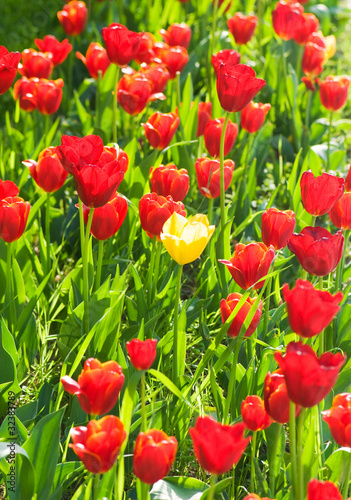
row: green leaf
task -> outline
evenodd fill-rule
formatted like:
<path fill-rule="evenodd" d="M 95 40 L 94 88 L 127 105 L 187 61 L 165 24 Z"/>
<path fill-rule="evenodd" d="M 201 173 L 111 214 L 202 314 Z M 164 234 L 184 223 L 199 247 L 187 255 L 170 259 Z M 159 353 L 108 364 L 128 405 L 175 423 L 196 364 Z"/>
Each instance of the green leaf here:
<path fill-rule="evenodd" d="M 166 477 L 162 480 L 157 481 L 153 486 L 150 492 L 151 500 L 200 500 L 203 491 L 207 489 L 207 485 L 198 479 L 185 477 L 175 477 Z"/>

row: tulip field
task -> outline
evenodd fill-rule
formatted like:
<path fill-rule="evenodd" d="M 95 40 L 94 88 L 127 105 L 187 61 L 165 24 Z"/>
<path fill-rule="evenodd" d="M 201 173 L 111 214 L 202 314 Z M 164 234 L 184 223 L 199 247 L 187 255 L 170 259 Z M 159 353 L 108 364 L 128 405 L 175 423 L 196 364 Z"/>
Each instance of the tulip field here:
<path fill-rule="evenodd" d="M 351 115 L 350 80 L 351 9 L 346 2 L 309 0 L 100 0 L 19 2 L 1 2 L 0 49 L 0 368 L 0 499 L 18 500 L 351 500 Z"/>

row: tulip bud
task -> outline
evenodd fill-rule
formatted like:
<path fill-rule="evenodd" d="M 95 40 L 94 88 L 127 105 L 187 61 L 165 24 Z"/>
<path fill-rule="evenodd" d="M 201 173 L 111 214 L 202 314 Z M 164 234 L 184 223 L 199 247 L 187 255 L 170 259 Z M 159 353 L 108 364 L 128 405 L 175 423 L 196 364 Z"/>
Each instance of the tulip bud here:
<path fill-rule="evenodd" d="M 230 337 L 234 337 L 238 336 L 250 311 L 257 299 L 251 299 L 249 296 L 236 314 L 227 332 Z M 226 299 L 222 299 L 220 304 L 222 323 L 225 323 L 232 313 L 242 297 L 242 294 L 238 293 L 231 293 Z M 263 304 L 261 300 L 259 305 L 252 319 L 245 332 L 244 337 L 250 337 L 257 327 L 261 317 Z"/>
<path fill-rule="evenodd" d="M 223 117 L 211 120 L 209 120 L 205 128 L 204 134 L 204 138 L 205 146 L 207 150 L 212 157 L 219 157 L 220 153 L 220 141 L 225 118 Z M 224 146 L 224 157 L 230 152 L 234 145 L 238 134 L 238 127 L 236 123 L 231 122 L 229 119 L 228 121 L 225 133 Z"/>
<path fill-rule="evenodd" d="M 235 41 L 238 45 L 243 45 L 248 43 L 252 38 L 257 25 L 258 20 L 256 16 L 252 15 L 245 15 L 239 12 L 238 12 L 231 18 L 229 18 L 227 22 L 229 30 L 233 36 Z"/>
<path fill-rule="evenodd" d="M 254 432 L 258 431 L 263 430 L 269 427 L 272 422 L 270 418 L 265 409 L 263 400 L 258 396 L 247 396 L 245 400 L 241 403 L 241 412 L 242 418 L 244 423 L 248 429 Z"/>
<path fill-rule="evenodd" d="M 149 369 L 152 365 L 156 357 L 156 351 L 157 339 L 148 339 L 144 341 L 138 339 L 134 339 L 131 341 L 126 343 L 126 347 L 132 364 L 138 370 L 145 370 Z"/>
<path fill-rule="evenodd" d="M 69 4 L 64 5 L 63 10 L 58 12 L 57 16 L 65 32 L 69 35 L 73 36 L 81 34 L 85 27 L 87 20 L 88 11 L 85 2 L 81 1 L 73 0 L 68 3 Z"/>

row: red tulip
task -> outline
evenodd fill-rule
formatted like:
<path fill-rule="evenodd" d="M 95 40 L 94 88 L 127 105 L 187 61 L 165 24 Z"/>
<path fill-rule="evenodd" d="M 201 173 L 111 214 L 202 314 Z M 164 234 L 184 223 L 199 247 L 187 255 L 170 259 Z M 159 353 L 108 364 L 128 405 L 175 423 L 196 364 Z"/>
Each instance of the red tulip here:
<path fill-rule="evenodd" d="M 118 83 L 117 90 L 117 99 L 122 108 L 130 115 L 136 115 L 142 112 L 145 108 L 148 102 L 157 99 L 165 99 L 165 97 L 162 93 L 152 94 L 153 84 L 148 78 L 141 73 L 135 73 L 131 75 L 125 74 Z"/>
<path fill-rule="evenodd" d="M 150 169 L 150 179 L 151 191 L 158 194 L 160 196 L 166 197 L 170 195 L 175 202 L 183 201 L 189 189 L 189 176 L 186 169 L 182 169 L 178 170 L 174 164 L 162 165 L 156 168 L 152 167 Z"/>
<path fill-rule="evenodd" d="M 320 481 L 316 479 L 313 479 L 309 481 L 308 485 L 307 500 L 342 500 L 342 496 L 336 485 L 332 482 L 328 481 Z"/>
<path fill-rule="evenodd" d="M 329 111 L 336 111 L 340 109 L 346 103 L 348 95 L 348 91 L 350 83 L 350 78 L 347 76 L 335 76 L 331 75 L 326 77 L 324 81 L 319 80 L 318 82 L 319 86 L 320 98 L 322 105 Z"/>
<path fill-rule="evenodd" d="M 238 336 L 247 316 L 249 313 L 251 308 L 255 303 L 257 299 L 253 299 L 248 297 L 236 314 L 227 332 L 230 337 L 234 337 Z M 238 293 L 231 293 L 226 299 L 222 299 L 220 304 L 222 323 L 226 322 L 242 297 L 242 294 Z M 250 337 L 257 327 L 259 323 L 262 313 L 262 308 L 263 304 L 261 300 L 260 303 L 250 323 L 245 332 L 244 337 Z"/>
<path fill-rule="evenodd" d="M 258 396 L 255 395 L 251 396 L 247 396 L 245 400 L 241 403 L 241 412 L 242 418 L 244 423 L 248 429 L 254 432 L 258 431 L 263 430 L 269 427 L 272 422 L 264 407 L 264 401 Z"/>
<path fill-rule="evenodd" d="M 250 41 L 254 34 L 257 24 L 258 20 L 256 16 L 252 15 L 245 15 L 239 12 L 237 12 L 234 16 L 228 19 L 227 23 L 229 30 L 233 36 L 237 44 L 240 45 L 246 44 Z"/>
<path fill-rule="evenodd" d="M 74 445 L 70 445 L 84 465 L 87 470 L 95 474 L 102 474 L 110 470 L 114 464 L 118 456 L 122 444 L 125 439 L 126 435 L 123 424 L 119 418 L 113 415 L 109 415 L 99 420 L 90 420 L 87 427 L 83 426 L 73 428 L 70 432 Z"/>
<path fill-rule="evenodd" d="M 263 243 L 267 246 L 272 245 L 277 250 L 285 248 L 294 230 L 296 222 L 294 212 L 290 210 L 284 211 L 280 211 L 275 208 L 269 208 L 262 216 L 262 222 L 261 227 Z"/>
<path fill-rule="evenodd" d="M 230 68 L 228 65 L 222 65 L 219 70 L 217 78 L 217 89 L 219 100 L 223 109 L 229 112 L 233 112 L 242 111 L 245 107 L 253 98 L 266 84 L 265 80 L 255 77 L 255 71 L 249 66 L 242 64 L 238 64 Z"/>
<path fill-rule="evenodd" d="M 101 241 L 105 240 L 115 235 L 121 226 L 127 214 L 128 204 L 125 198 L 117 193 L 104 205 L 94 209 L 90 232 L 95 238 Z M 85 224 L 87 224 L 90 210 L 87 206 L 83 204 L 83 215 Z"/>
<path fill-rule="evenodd" d="M 242 499 L 245 500 L 272 500 L 267 497 L 262 497 L 262 498 L 258 496 L 258 495 L 254 493 L 251 493 L 247 495 Z"/>
<path fill-rule="evenodd" d="M 211 119 L 212 106 L 212 102 L 199 102 L 198 107 L 198 125 L 197 130 L 196 137 L 199 137 L 203 135 L 207 124 Z"/>
<path fill-rule="evenodd" d="M 346 356 L 339 353 L 333 354 L 329 352 L 324 353 L 319 359 L 311 347 L 301 342 L 292 342 L 288 344 L 284 358 L 281 353 L 275 353 L 275 359 L 278 363 L 284 376 L 289 397 L 294 403 L 306 408 L 312 407 L 321 402 L 333 387 L 336 381 L 340 370 L 346 360 Z"/>
<path fill-rule="evenodd" d="M 116 23 L 112 23 L 107 27 L 103 28 L 102 33 L 109 59 L 113 63 L 120 66 L 124 66 L 133 60 L 138 52 L 141 42 L 142 34 L 130 31 L 123 25 Z"/>
<path fill-rule="evenodd" d="M 61 378 L 61 382 L 65 390 L 70 394 L 76 394 L 83 411 L 91 415 L 102 415 L 107 413 L 112 410 L 116 403 L 125 379 L 122 368 L 116 361 L 110 361 L 103 363 L 94 358 L 90 358 L 85 361 L 84 368 L 78 378 L 78 382 L 67 375 Z"/>
<path fill-rule="evenodd" d="M 87 20 L 88 11 L 85 2 L 81 1 L 73 0 L 68 3 L 69 4 L 64 5 L 63 10 L 58 12 L 57 16 L 64 30 L 68 35 L 73 36 L 81 34 L 85 27 Z"/>
<path fill-rule="evenodd" d="M 313 285 L 309 281 L 298 279 L 295 287 L 290 290 L 288 284 L 283 285 L 283 293 L 287 306 L 289 323 L 293 332 L 305 338 L 313 337 L 323 331 L 331 322 L 340 309 L 339 304 L 343 298 L 343 294 L 339 292 L 333 296 L 332 294 L 327 291 L 316 290 Z"/>
<path fill-rule="evenodd" d="M 148 339 L 144 341 L 138 339 L 134 339 L 131 341 L 126 343 L 126 347 L 132 364 L 138 370 L 148 370 L 152 365 L 156 357 L 156 351 L 157 339 Z"/>
<path fill-rule="evenodd" d="M 147 32 L 143 32 L 141 35 L 140 44 L 137 52 L 134 57 L 134 60 L 139 64 L 145 63 L 149 64 L 155 60 L 156 56 L 154 50 L 153 50 L 156 43 L 156 37 L 151 33 Z"/>
<path fill-rule="evenodd" d="M 7 180 L 8 181 L 2 181 L 0 178 L 0 200 L 3 200 L 4 198 L 11 197 L 16 197 L 19 193 L 19 189 L 15 183 L 11 181 Z"/>
<path fill-rule="evenodd" d="M 341 230 L 333 235 L 327 230 L 321 227 L 305 227 L 300 234 L 293 233 L 288 243 L 288 247 L 291 252 L 295 254 L 298 259 L 301 266 L 310 274 L 320 276 L 325 276 L 334 270 L 342 256 L 344 245 L 344 238 Z"/>
<path fill-rule="evenodd" d="M 219 70 L 221 65 L 224 64 L 228 66 L 232 67 L 240 63 L 240 59 L 241 57 L 240 53 L 232 49 L 224 49 L 215 54 L 212 55 L 211 60 L 216 75 L 218 75 Z"/>
<path fill-rule="evenodd" d="M 220 160 L 212 160 L 208 158 L 202 157 L 196 160 L 195 167 L 199 189 L 204 196 L 208 198 L 216 198 L 220 196 Z M 230 159 L 224 161 L 224 190 L 226 191 L 230 185 L 232 179 L 235 163 Z"/>
<path fill-rule="evenodd" d="M 342 447 L 351 447 L 351 393 L 344 393 L 338 395 L 333 399 L 332 408 L 322 412 L 323 419 L 328 425 L 331 433 L 335 441 Z"/>
<path fill-rule="evenodd" d="M 345 179 L 345 189 L 348 193 L 349 192 L 351 191 L 351 164 L 350 164 L 348 173 Z"/>
<path fill-rule="evenodd" d="M 279 0 L 272 14 L 273 27 L 275 31 L 280 38 L 284 40 L 290 40 L 293 36 L 295 29 L 296 25 L 298 25 L 300 17 L 303 12 L 303 8 L 300 3 L 293 0 L 287 1 Z"/>
<path fill-rule="evenodd" d="M 162 62 L 167 68 L 170 74 L 170 79 L 174 79 L 177 73 L 182 71 L 185 67 L 188 61 L 189 57 L 186 48 L 179 46 L 172 46 L 170 47 L 164 44 L 156 50 L 156 57 L 162 61 Z M 158 44 L 156 44 L 156 49 Z"/>
<path fill-rule="evenodd" d="M 308 77 L 314 78 L 323 71 L 323 67 L 327 60 L 334 55 L 336 48 L 336 43 L 335 38 L 333 35 L 326 37 L 323 36 L 322 32 L 318 31 L 319 32 L 312 33 L 308 39 L 303 55 L 302 62 L 302 70 Z"/>
<path fill-rule="evenodd" d="M 302 202 L 306 211 L 314 216 L 318 216 L 326 214 L 331 209 L 334 204 L 344 193 L 344 179 L 336 176 L 325 173 L 319 176 L 315 177 L 311 171 L 307 171 L 302 174 L 300 182 Z"/>
<path fill-rule="evenodd" d="M 150 193 L 145 195 L 140 199 L 139 206 L 139 214 L 142 227 L 151 239 L 154 235 L 159 239 L 163 226 L 166 221 L 171 216 L 174 211 L 185 217 L 186 215 L 185 209 L 183 203 L 174 201 L 171 196 L 163 197 L 164 196 L 159 196 L 155 193 Z"/>
<path fill-rule="evenodd" d="M 62 96 L 62 88 L 64 85 L 63 79 L 52 80 L 40 79 L 36 84 L 36 102 L 37 108 L 39 112 L 45 115 L 50 115 L 56 112 L 61 104 Z"/>
<path fill-rule="evenodd" d="M 156 112 L 149 117 L 146 123 L 142 123 L 145 133 L 146 138 L 150 144 L 152 148 L 162 150 L 167 147 L 170 143 L 180 123 L 178 113 L 173 112 L 166 114 L 160 112 Z"/>
<path fill-rule="evenodd" d="M 306 45 L 307 42 L 311 34 L 317 31 L 319 23 L 318 18 L 313 14 L 308 13 L 304 13 L 296 18 L 296 25 L 294 29 L 292 37 L 294 41 L 301 45 Z"/>
<path fill-rule="evenodd" d="M 222 425 L 209 416 L 198 417 L 194 427 L 188 430 L 192 439 L 196 457 L 201 466 L 209 473 L 217 475 L 222 474 L 228 471 L 237 463 L 251 438 L 243 438 L 245 426 L 242 422 L 234 425 Z"/>
<path fill-rule="evenodd" d="M 153 94 L 162 93 L 164 90 L 168 81 L 170 78 L 170 74 L 165 65 L 161 64 L 155 64 L 151 66 L 143 65 L 138 73 L 147 77 L 151 81 L 152 85 L 152 89 L 151 93 Z"/>
<path fill-rule="evenodd" d="M 98 79 L 99 75 L 99 70 L 101 73 L 101 77 L 103 77 L 110 64 L 110 61 L 108 57 L 107 52 L 99 43 L 91 42 L 88 48 L 87 52 L 85 56 L 79 52 L 76 53 L 77 58 L 81 60 L 86 66 L 92 78 Z"/>
<path fill-rule="evenodd" d="M 224 121 L 224 117 L 215 119 L 209 120 L 205 128 L 204 134 L 204 138 L 205 146 L 207 150 L 212 157 L 219 157 L 220 153 L 220 140 L 222 132 Z M 224 147 L 224 157 L 230 152 L 234 145 L 238 134 L 238 126 L 230 120 L 228 120 L 227 126 L 225 134 Z"/>
<path fill-rule="evenodd" d="M 33 111 L 37 106 L 36 91 L 36 86 L 39 79 L 35 78 L 29 79 L 27 77 L 23 77 L 17 81 L 14 86 L 14 96 L 15 100 L 19 99 L 20 107 L 22 110 L 29 112 Z"/>
<path fill-rule="evenodd" d="M 255 103 L 252 101 L 241 111 L 241 127 L 245 130 L 250 133 L 254 133 L 258 131 L 262 126 L 264 122 L 266 116 L 271 107 L 270 104 Z"/>
<path fill-rule="evenodd" d="M 170 46 L 181 46 L 187 49 L 189 45 L 191 37 L 191 30 L 189 26 L 183 22 L 182 24 L 175 23 L 170 26 L 167 30 L 161 29 L 159 32 L 163 38 L 164 42 Z"/>
<path fill-rule="evenodd" d="M 290 408 L 290 400 L 288 394 L 284 376 L 280 368 L 272 373 L 268 372 L 265 378 L 264 385 L 264 403 L 267 414 L 276 422 L 282 424 L 289 422 Z M 296 406 L 295 416 L 298 416 L 301 410 L 300 406 Z"/>
<path fill-rule="evenodd" d="M 146 484 L 153 484 L 167 475 L 175 459 L 178 444 L 176 438 L 167 436 L 167 434 L 160 430 L 153 429 L 139 434 L 136 441 L 133 458 L 133 466 L 136 477 Z"/>
<path fill-rule="evenodd" d="M 25 229 L 27 222 L 30 209 L 30 204 L 19 197 L 15 196 L 8 196 L 0 201 L 0 238 L 9 243 L 15 241 L 21 237 Z"/>
<path fill-rule="evenodd" d="M 229 260 L 220 260 L 218 261 L 226 265 L 234 280 L 242 289 L 248 289 L 254 285 L 254 289 L 260 289 L 264 284 L 265 280 L 262 280 L 267 274 L 275 255 L 274 248 L 272 245 L 268 247 L 262 243 L 251 243 L 247 245 L 240 243 L 235 246 L 235 251 L 233 257 Z"/>
<path fill-rule="evenodd" d="M 52 35 L 47 35 L 42 39 L 34 39 L 35 43 L 41 52 L 48 53 L 48 52 L 52 54 L 52 61 L 55 66 L 62 64 L 72 49 L 72 45 L 69 43 L 68 39 L 64 39 L 61 43 Z"/>
<path fill-rule="evenodd" d="M 22 63 L 18 67 L 19 73 L 23 76 L 25 76 L 29 78 L 34 77 L 48 79 L 52 72 L 54 66 L 52 58 L 52 54 L 49 52 L 46 53 L 38 52 L 33 49 L 25 49 L 22 53 Z"/>
<path fill-rule="evenodd" d="M 11 86 L 16 76 L 17 72 L 17 68 L 22 56 L 19 52 L 9 52 L 4 46 L 0 46 L 0 95 L 4 94 Z"/>
<path fill-rule="evenodd" d="M 56 153 L 56 147 L 48 147 L 39 154 L 38 162 L 31 160 L 21 162 L 28 167 L 31 175 L 38 186 L 48 193 L 54 192 L 61 188 L 65 181 L 68 174 L 62 165 Z"/>
<path fill-rule="evenodd" d="M 317 89 L 315 82 L 313 78 L 304 76 L 304 77 L 301 78 L 301 81 L 305 84 L 306 88 L 307 89 L 313 92 L 315 92 Z"/>
<path fill-rule="evenodd" d="M 336 227 L 348 230 L 351 229 L 351 192 L 347 192 L 342 195 L 342 197 L 337 200 L 329 212 L 329 216 L 332 222 Z"/>

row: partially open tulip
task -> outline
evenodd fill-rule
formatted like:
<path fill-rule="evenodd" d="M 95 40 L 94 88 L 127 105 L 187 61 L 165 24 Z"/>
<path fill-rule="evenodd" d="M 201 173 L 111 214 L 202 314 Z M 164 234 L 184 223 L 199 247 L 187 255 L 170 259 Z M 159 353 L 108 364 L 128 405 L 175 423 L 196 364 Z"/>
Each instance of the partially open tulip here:
<path fill-rule="evenodd" d="M 331 433 L 335 441 L 341 446 L 351 448 L 351 393 L 342 393 L 344 394 L 339 394 L 333 399 L 332 408 L 322 412 L 323 419 L 328 425 Z"/>
<path fill-rule="evenodd" d="M 135 445 L 133 457 L 133 463 L 134 473 L 138 479 L 147 484 L 153 484 L 168 474 L 176 455 L 178 443 L 175 437 L 169 436 L 161 430 L 152 429 L 145 432 L 141 432 L 138 436 Z"/>
<path fill-rule="evenodd" d="M 205 157 L 201 157 L 196 160 L 195 167 L 199 189 L 204 196 L 208 198 L 216 198 L 220 196 L 220 164 L 219 160 L 212 160 Z M 235 163 L 230 159 L 224 161 L 224 190 L 226 191 L 230 185 L 232 179 Z"/>
<path fill-rule="evenodd" d="M 265 378 L 264 385 L 264 403 L 266 411 L 271 418 L 276 422 L 282 424 L 289 422 L 290 408 L 290 399 L 288 395 L 287 389 L 284 376 L 280 368 L 272 373 L 268 372 Z M 295 416 L 297 416 L 300 412 L 301 408 L 297 405 L 296 407 Z"/>
<path fill-rule="evenodd" d="M 196 137 L 199 137 L 203 135 L 207 124 L 211 119 L 212 107 L 212 103 L 210 102 L 199 102 L 198 107 L 198 125 L 197 130 Z"/>
<path fill-rule="evenodd" d="M 52 54 L 49 52 L 46 53 L 38 52 L 33 49 L 25 49 L 22 53 L 22 59 L 21 63 L 18 68 L 21 75 L 29 78 L 33 77 L 42 78 L 48 79 L 52 72 L 54 66 Z"/>
<path fill-rule="evenodd" d="M 337 487 L 333 482 L 327 481 L 320 481 L 316 479 L 313 479 L 308 482 L 307 500 L 341 500 L 343 499 L 342 495 Z"/>
<path fill-rule="evenodd" d="M 106 51 L 99 43 L 91 42 L 87 50 L 86 56 L 77 51 L 76 54 L 77 58 L 81 60 L 86 66 L 92 78 L 98 79 L 99 75 L 99 70 L 101 73 L 101 77 L 103 77 L 110 64 L 110 60 L 109 59 Z"/>
<path fill-rule="evenodd" d="M 351 229 L 351 192 L 347 192 L 342 195 L 342 197 L 337 200 L 329 212 L 329 216 L 333 224 L 337 227 L 342 229 L 347 230 Z"/>
<path fill-rule="evenodd" d="M 117 417 L 112 415 L 108 415 L 99 420 L 92 420 L 85 426 L 74 427 L 70 432 L 73 442 L 70 446 L 78 456 L 88 471 L 95 474 L 103 474 L 110 470 L 114 464 L 118 456 L 122 444 L 125 439 L 126 435 L 122 421 Z"/>
<path fill-rule="evenodd" d="M 262 214 L 262 224 L 261 222 L 262 239 L 265 245 L 268 246 L 272 245 L 277 250 L 284 248 L 287 244 L 294 231 L 296 222 L 294 212 L 290 210 L 285 211 L 281 211 L 275 208 L 270 208 Z"/>
<path fill-rule="evenodd" d="M 187 49 L 189 45 L 191 37 L 191 28 L 184 22 L 179 24 L 177 23 L 172 24 L 167 30 L 162 29 L 159 31 L 165 43 L 166 43 L 170 46 L 181 46 Z"/>
<path fill-rule="evenodd" d="M 328 352 L 325 353 L 319 358 L 310 346 L 301 342 L 292 342 L 288 344 L 285 356 L 278 352 L 275 353 L 275 359 L 278 363 L 285 378 L 288 394 L 290 398 L 294 403 L 306 408 L 312 407 L 321 402 L 331 390 L 336 382 L 340 370 L 346 360 L 346 356 L 339 352 L 335 354 Z"/>
<path fill-rule="evenodd" d="M 279 37 L 284 40 L 290 40 L 293 36 L 295 28 L 299 21 L 299 19 L 303 12 L 303 8 L 300 3 L 293 0 L 287 1 L 279 0 L 276 5 L 272 13 L 273 28 Z"/>
<path fill-rule="evenodd" d="M 146 370 L 150 368 L 154 361 L 156 357 L 156 351 L 157 339 L 149 339 L 142 341 L 138 339 L 134 339 L 126 343 L 126 347 L 132 364 L 138 370 Z"/>
<path fill-rule="evenodd" d="M 160 64 L 146 65 L 143 64 L 138 74 L 142 74 L 145 76 L 151 81 L 152 85 L 152 94 L 162 93 L 164 90 L 170 77 L 169 72 L 164 64 Z"/>
<path fill-rule="evenodd" d="M 210 239 L 215 229 L 215 225 L 210 225 L 206 215 L 198 214 L 187 220 L 184 216 L 178 213 L 174 212 L 164 225 L 160 237 L 166 249 L 173 259 L 180 265 L 190 263 L 197 259 L 202 253 Z"/>
<path fill-rule="evenodd" d="M 223 49 L 217 53 L 212 55 L 211 60 L 216 76 L 219 71 L 221 65 L 224 64 L 228 66 L 234 66 L 240 63 L 241 54 L 233 49 Z"/>
<path fill-rule="evenodd" d="M 238 45 L 242 45 L 248 43 L 252 38 L 257 25 L 258 20 L 256 16 L 252 15 L 245 15 L 237 11 L 234 16 L 228 19 L 227 23 L 229 30 L 234 37 L 235 41 Z"/>
<path fill-rule="evenodd" d="M 253 432 L 263 430 L 269 427 L 272 422 L 264 407 L 264 402 L 259 396 L 253 395 L 248 395 L 241 405 L 241 414 L 243 421 L 247 428 Z"/>
<path fill-rule="evenodd" d="M 0 200 L 1 200 L 8 197 L 16 197 L 19 193 L 19 189 L 15 183 L 11 181 L 7 180 L 8 181 L 2 181 L 0 178 Z"/>
<path fill-rule="evenodd" d="M 327 37 L 322 36 L 324 35 L 319 31 L 311 34 L 305 46 L 302 61 L 302 69 L 306 76 L 313 78 L 320 74 L 323 71 L 323 67 L 330 57 L 331 58 L 334 54 L 336 49 L 335 45 L 336 45 L 335 37 L 331 35 Z"/>
<path fill-rule="evenodd" d="M 0 46 L 0 95 L 4 94 L 11 86 L 16 76 L 17 72 L 17 68 L 22 56 L 19 52 L 9 52 L 4 46 Z"/>
<path fill-rule="evenodd" d="M 161 150 L 167 147 L 170 143 L 180 123 L 178 114 L 174 112 L 166 114 L 167 113 L 156 112 L 148 118 L 147 123 L 142 123 L 145 133 L 145 135 L 152 148 Z"/>
<path fill-rule="evenodd" d="M 42 39 L 34 39 L 35 43 L 41 52 L 48 52 L 52 54 L 52 61 L 55 66 L 62 64 L 72 49 L 72 45 L 69 43 L 68 39 L 64 39 L 61 43 L 52 35 L 47 35 Z"/>
<path fill-rule="evenodd" d="M 160 196 L 166 197 L 170 195 L 175 202 L 183 201 L 189 189 L 189 176 L 186 169 L 182 169 L 178 170 L 174 164 L 162 165 L 156 168 L 152 167 L 150 169 L 150 179 L 151 191 L 158 194 Z"/>
<path fill-rule="evenodd" d="M 247 316 L 254 305 L 257 299 L 253 299 L 248 297 L 236 314 L 227 332 L 230 337 L 234 337 L 238 336 Z M 228 295 L 227 299 L 222 299 L 220 304 L 222 323 L 225 323 L 232 313 L 242 297 L 242 294 L 238 293 L 232 293 Z M 244 330 L 244 337 L 250 337 L 257 327 L 261 318 L 263 304 L 261 300 L 249 325 Z"/>
<path fill-rule="evenodd" d="M 141 36 L 139 48 L 134 58 L 137 64 L 149 64 L 155 61 L 156 57 L 154 50 L 154 47 L 157 42 L 156 37 L 152 33 L 146 32 L 142 32 Z"/>
<path fill-rule="evenodd" d="M 275 255 L 274 248 L 272 245 L 268 247 L 263 243 L 251 243 L 247 245 L 240 243 L 235 246 L 235 251 L 233 257 L 229 260 L 220 260 L 218 261 L 226 265 L 234 280 L 242 289 L 247 289 L 254 285 L 254 289 L 260 289 L 264 284 L 265 280 L 263 279 L 267 274 Z"/>
<path fill-rule="evenodd" d="M 102 34 L 109 59 L 113 63 L 120 66 L 124 66 L 133 60 L 138 52 L 140 46 L 142 34 L 130 31 L 129 29 L 122 25 L 117 23 L 113 23 L 103 29 Z"/>
<path fill-rule="evenodd" d="M 75 36 L 81 34 L 85 27 L 87 20 L 88 10 L 86 6 L 85 2 L 81 1 L 73 0 L 67 4 L 63 6 L 63 10 L 58 12 L 57 16 L 64 30 L 67 34 L 71 36 Z"/>
<path fill-rule="evenodd" d="M 271 107 L 269 103 L 264 104 L 262 103 L 254 103 L 252 100 L 241 112 L 241 127 L 249 133 L 254 133 L 258 131 L 262 126 L 264 122 L 266 116 Z"/>
<path fill-rule="evenodd" d="M 296 18 L 296 25 L 295 25 L 292 37 L 294 41 L 301 45 L 305 45 L 307 42 L 311 34 L 317 31 L 319 23 L 318 18 L 314 14 L 308 13 L 304 13 Z"/>
<path fill-rule="evenodd" d="M 115 235 L 121 226 L 127 214 L 128 204 L 125 198 L 117 193 L 104 205 L 94 209 L 90 232 L 96 239 L 103 241 Z M 87 224 L 90 210 L 87 206 L 83 204 L 83 215 L 85 224 Z"/>
<path fill-rule="evenodd" d="M 40 79 L 36 84 L 35 96 L 37 108 L 39 112 L 45 115 L 50 115 L 56 112 L 61 104 L 63 91 L 62 90 L 64 83 L 62 79 L 52 80 Z"/>
<path fill-rule="evenodd" d="M 319 176 L 315 177 L 311 171 L 307 171 L 302 174 L 300 182 L 302 202 L 306 211 L 314 216 L 318 216 L 326 214 L 331 209 L 334 204 L 344 193 L 344 179 L 336 176 L 325 173 Z"/>
<path fill-rule="evenodd" d="M 84 368 L 78 378 L 78 382 L 67 375 L 61 378 L 61 382 L 65 390 L 71 394 L 76 394 L 83 411 L 89 414 L 96 415 L 102 415 L 110 412 L 116 403 L 124 382 L 124 377 L 122 368 L 116 361 L 110 361 L 103 363 L 94 358 L 90 358 L 85 361 Z"/>
<path fill-rule="evenodd" d="M 135 73 L 131 75 L 125 74 L 119 81 L 117 87 L 117 99 L 122 108 L 129 114 L 133 116 L 142 112 L 145 108 L 148 102 L 158 99 L 164 100 L 165 98 L 164 94 L 160 93 L 156 94 L 152 94 L 153 89 L 153 85 L 149 78 L 148 78 L 141 73 Z"/>
<path fill-rule="evenodd" d="M 344 245 L 344 237 L 341 230 L 333 235 L 327 230 L 321 227 L 306 227 L 298 234 L 294 232 L 288 242 L 288 249 L 295 254 L 298 259 L 300 264 L 308 273 L 319 276 L 325 276 L 335 269 L 342 256 Z"/>
<path fill-rule="evenodd" d="M 15 196 L 8 196 L 0 200 L 0 238 L 9 243 L 19 239 L 22 235 L 25 229 L 27 222 L 30 209 L 30 204 L 22 199 L 21 197 Z"/>
<path fill-rule="evenodd" d="M 339 305 L 343 298 L 343 295 L 340 291 L 333 296 L 330 292 L 315 289 L 312 283 L 306 280 L 298 279 L 294 288 L 290 290 L 288 284 L 283 285 L 283 294 L 287 307 L 289 323 L 293 332 L 305 338 L 310 338 L 320 333 L 329 325 L 340 309 Z"/>
<path fill-rule="evenodd" d="M 68 173 L 63 167 L 57 155 L 55 147 L 49 147 L 40 152 L 37 162 L 33 160 L 27 160 L 23 162 L 29 169 L 31 175 L 38 186 L 48 193 L 54 192 L 61 188 L 67 177 Z"/>
<path fill-rule="evenodd" d="M 336 111 L 340 109 L 346 103 L 348 95 L 348 91 L 350 83 L 350 78 L 347 76 L 335 76 L 331 75 L 326 77 L 324 81 L 320 80 L 318 82 L 319 86 L 320 98 L 322 105 L 329 111 Z"/>
<path fill-rule="evenodd" d="M 142 228 L 148 235 L 152 239 L 155 235 L 158 240 L 164 224 L 171 216 L 175 212 L 179 213 L 184 217 L 186 214 L 183 203 L 174 201 L 171 196 L 164 197 L 160 196 L 155 193 L 150 193 L 145 195 L 140 199 L 139 206 L 139 214 Z"/>
<path fill-rule="evenodd" d="M 162 61 L 162 62 L 167 68 L 170 74 L 170 78 L 173 80 L 178 72 L 182 72 L 186 65 L 189 59 L 187 49 L 181 46 L 163 46 L 156 51 L 156 57 Z"/>
<path fill-rule="evenodd" d="M 235 112 L 242 111 L 253 98 L 266 84 L 265 80 L 256 77 L 255 72 L 250 66 L 242 64 L 238 64 L 232 67 L 230 67 L 224 64 L 219 68 L 217 79 L 217 90 L 220 103 L 223 109 L 228 112 Z"/>
<path fill-rule="evenodd" d="M 14 88 L 14 99 L 19 100 L 20 108 L 27 112 L 30 112 L 37 108 L 36 90 L 37 82 L 40 80 L 36 78 L 28 79 L 27 77 L 23 77 L 16 81 Z"/>
<path fill-rule="evenodd" d="M 224 123 L 225 117 L 209 120 L 205 128 L 204 133 L 204 138 L 205 146 L 207 150 L 212 157 L 219 157 L 220 153 L 220 140 Z M 230 152 L 234 145 L 238 134 L 238 125 L 230 120 L 228 121 L 225 133 L 224 146 L 224 157 Z"/>
<path fill-rule="evenodd" d="M 218 422 L 209 416 L 204 417 L 198 417 L 195 423 L 195 427 L 188 429 L 193 442 L 194 450 L 197 459 L 201 466 L 208 472 L 216 475 L 223 474 L 228 471 L 237 463 L 251 438 L 244 438 L 245 425 L 241 422 L 234 425 L 224 425 Z"/>

